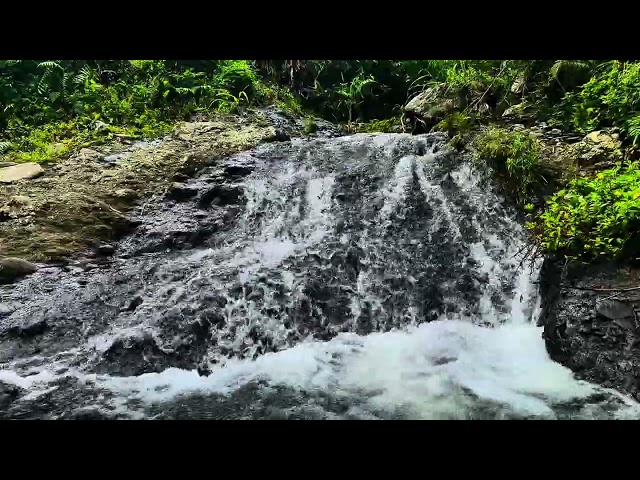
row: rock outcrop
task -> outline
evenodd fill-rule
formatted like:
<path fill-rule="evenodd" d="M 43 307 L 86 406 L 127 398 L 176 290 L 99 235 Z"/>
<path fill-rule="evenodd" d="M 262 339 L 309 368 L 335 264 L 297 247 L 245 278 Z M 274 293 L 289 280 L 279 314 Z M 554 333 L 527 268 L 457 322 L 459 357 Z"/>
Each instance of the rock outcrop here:
<path fill-rule="evenodd" d="M 41 165 L 26 163 L 0 169 L 0 180 L 7 184 L 0 189 L 0 255 L 38 261 L 56 261 L 114 239 L 135 227 L 126 214 L 134 203 L 168 191 L 175 195 L 187 195 L 191 192 L 180 191 L 176 184 L 220 157 L 236 153 L 277 137 L 277 130 L 272 123 L 257 114 L 243 116 L 217 116 L 207 122 L 185 122 L 178 125 L 172 135 L 152 141 L 138 142 L 130 146 L 115 145 L 81 149 L 78 153 L 48 168 L 47 175 L 37 178 L 43 171 Z M 28 181 L 17 180 L 34 178 Z"/>
<path fill-rule="evenodd" d="M 25 260 L 18 258 L 5 258 L 0 260 L 0 284 L 5 283 L 9 283 L 24 276 L 35 272 L 38 270 L 37 266 Z"/>
<path fill-rule="evenodd" d="M 36 178 L 44 173 L 44 169 L 37 163 L 23 163 L 0 169 L 0 183 L 10 183 L 22 180 Z"/>
<path fill-rule="evenodd" d="M 540 319 L 548 351 L 552 359 L 571 369 L 579 378 L 627 393 L 640 401 L 640 290 L 640 268 L 606 263 L 581 267 L 564 268 L 557 262 L 546 260 L 543 266 L 541 278 L 542 312 Z"/>
<path fill-rule="evenodd" d="M 623 159 L 622 145 L 618 134 L 604 131 L 593 131 L 586 135 L 582 141 L 574 147 L 578 163 L 581 169 L 590 171 L 610 168 Z"/>
<path fill-rule="evenodd" d="M 439 88 L 432 87 L 425 90 L 410 100 L 404 108 L 405 115 L 416 123 L 416 125 L 421 125 L 425 132 L 429 130 L 448 115 L 461 108 L 461 103 L 459 99 L 443 98 Z"/>

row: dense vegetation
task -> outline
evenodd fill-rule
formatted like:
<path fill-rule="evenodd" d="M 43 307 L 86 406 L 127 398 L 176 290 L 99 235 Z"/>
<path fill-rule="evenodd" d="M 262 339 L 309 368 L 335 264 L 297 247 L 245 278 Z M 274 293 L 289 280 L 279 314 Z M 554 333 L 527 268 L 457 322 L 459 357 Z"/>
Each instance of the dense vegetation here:
<path fill-rule="evenodd" d="M 520 186 L 513 193 L 524 206 L 537 181 L 540 149 L 536 139 L 526 133 L 508 132 L 492 125 L 502 122 L 503 112 L 515 108 L 562 130 L 582 133 L 611 127 L 617 130 L 625 148 L 625 162 L 590 178 L 576 178 L 554 195 L 530 226 L 545 249 L 569 256 L 622 258 L 631 254 L 638 230 L 638 180 L 636 159 L 640 136 L 640 62 L 620 60 L 600 61 L 578 60 L 490 60 L 360 61 L 292 60 L 288 61 L 214 60 L 190 61 L 164 60 L 104 61 L 0 60 L 0 153 L 8 161 L 54 161 L 83 146 L 107 142 L 118 137 L 154 137 L 168 131 L 177 120 L 238 111 L 252 106 L 276 104 L 294 113 L 308 112 L 344 124 L 357 131 L 390 131 L 401 124 L 402 107 L 416 94 L 428 88 L 456 101 L 457 109 L 433 127 L 450 133 L 457 145 L 460 133 L 476 125 L 485 125 L 476 145 L 481 157 L 494 162 L 498 169 Z M 310 116 L 305 121 L 305 132 L 312 133 L 316 127 Z"/>
<path fill-rule="evenodd" d="M 571 258 L 583 257 L 589 259 L 600 256 L 614 258 L 635 257 L 640 251 L 638 243 L 638 233 L 640 229 L 640 171 L 638 162 L 632 162 L 624 166 L 620 165 L 597 174 L 594 178 L 576 178 L 566 188 L 558 192 L 549 200 L 547 208 L 540 216 L 540 223 L 530 225 L 537 232 L 545 250 L 561 252 Z"/>
<path fill-rule="evenodd" d="M 533 184 L 537 180 L 540 151 L 539 141 L 532 134 L 524 132 L 512 132 L 498 128 L 491 127 L 478 136 L 476 147 L 481 158 L 493 163 L 497 170 L 511 178 L 516 180 L 516 188 L 513 189 L 513 193 L 521 203 L 525 202 Z"/>
<path fill-rule="evenodd" d="M 166 61 L 144 60 L 122 61 L 0 61 L 0 104 L 4 107 L 0 111 L 0 151 L 19 161 L 44 161 L 61 157 L 75 148 L 111 140 L 114 136 L 153 137 L 168 131 L 176 120 L 186 119 L 197 113 L 229 112 L 254 101 L 284 102 L 295 109 L 295 103 L 291 94 L 283 89 L 268 88 L 260 81 L 252 64 L 247 61 Z"/>

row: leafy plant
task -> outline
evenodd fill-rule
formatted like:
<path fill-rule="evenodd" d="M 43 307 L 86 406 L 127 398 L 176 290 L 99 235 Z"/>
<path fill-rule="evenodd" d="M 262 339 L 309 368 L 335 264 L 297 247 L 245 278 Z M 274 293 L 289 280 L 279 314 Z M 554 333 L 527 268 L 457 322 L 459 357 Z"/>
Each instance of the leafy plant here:
<path fill-rule="evenodd" d="M 455 112 L 447 116 L 433 128 L 436 130 L 448 132 L 450 136 L 452 136 L 458 133 L 464 132 L 470 129 L 472 124 L 471 122 L 471 118 L 461 112 Z"/>
<path fill-rule="evenodd" d="M 619 164 L 614 168 L 603 171 L 594 178 L 576 178 L 564 189 L 556 193 L 547 203 L 546 209 L 540 214 L 537 220 L 528 224 L 545 250 L 562 254 L 569 258 L 593 259 L 597 257 L 618 258 L 624 255 L 635 255 L 640 250 L 638 242 L 640 229 L 640 171 L 638 161 L 625 165 Z"/>
<path fill-rule="evenodd" d="M 475 141 L 475 147 L 480 157 L 491 161 L 499 171 L 505 173 L 517 186 L 516 192 L 520 201 L 524 201 L 532 186 L 538 179 L 539 171 L 540 145 L 538 140 L 531 134 L 518 131 L 510 131 L 502 128 L 492 127 L 480 134 Z"/>
<path fill-rule="evenodd" d="M 307 134 L 311 134 L 316 132 L 317 130 L 317 125 L 314 119 L 310 117 L 306 117 L 304 121 L 304 133 Z"/>
<path fill-rule="evenodd" d="M 633 141 L 633 146 L 635 147 L 640 136 L 640 114 L 636 114 L 636 115 L 628 119 L 625 123 L 625 129 L 627 134 Z"/>
<path fill-rule="evenodd" d="M 75 148 L 109 140 L 119 133 L 137 137 L 154 136 L 166 132 L 176 120 L 187 119 L 194 113 L 231 112 L 254 101 L 261 101 L 262 84 L 251 62 L 246 60 L 202 61 L 146 60 L 108 60 L 104 61 L 40 60 L 0 61 L 0 132 L 2 140 L 11 143 L 11 149 L 4 147 L 4 152 L 14 161 L 43 161 L 53 159 Z"/>
<path fill-rule="evenodd" d="M 353 114 L 353 109 L 358 105 L 364 101 L 364 87 L 370 84 L 375 83 L 375 79 L 371 76 L 365 77 L 364 72 L 360 72 L 360 74 L 348 82 L 343 83 L 335 90 L 342 98 L 338 101 L 337 106 L 339 109 L 342 105 L 346 105 L 348 112 L 348 124 L 352 124 Z"/>

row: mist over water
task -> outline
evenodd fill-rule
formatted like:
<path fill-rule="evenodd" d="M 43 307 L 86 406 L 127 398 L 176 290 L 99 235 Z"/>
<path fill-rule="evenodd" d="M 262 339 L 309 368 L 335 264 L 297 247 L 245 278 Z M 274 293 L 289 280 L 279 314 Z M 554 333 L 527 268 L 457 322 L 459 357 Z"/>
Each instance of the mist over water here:
<path fill-rule="evenodd" d="M 11 313 L 0 319 L 0 381 L 20 388 L 20 395 L 1 415 L 11 418 L 254 418 L 470 419 L 547 418 L 637 418 L 637 404 L 617 393 L 575 380 L 569 370 L 549 360 L 536 320 L 538 303 L 536 282 L 539 266 L 522 266 L 519 254 L 527 239 L 524 231 L 502 199 L 493 190 L 486 174 L 447 147 L 447 139 L 441 135 L 361 134 L 345 137 L 269 144 L 224 160 L 190 182 L 199 197 L 181 202 L 166 200 L 138 215 L 142 227 L 119 244 L 113 264 L 89 271 L 48 268 L 10 288 L 3 286 L 1 302 L 11 306 Z M 42 322 L 44 332 L 27 337 L 10 333 Z M 205 233 L 188 242 L 195 230 Z"/>

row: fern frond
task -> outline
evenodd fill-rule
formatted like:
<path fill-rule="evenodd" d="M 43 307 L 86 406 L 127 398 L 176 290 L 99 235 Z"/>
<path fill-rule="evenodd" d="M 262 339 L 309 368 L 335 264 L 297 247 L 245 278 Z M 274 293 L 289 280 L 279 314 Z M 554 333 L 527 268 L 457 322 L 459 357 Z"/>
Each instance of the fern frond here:
<path fill-rule="evenodd" d="M 59 61 L 55 61 L 51 60 L 52 61 L 48 61 L 42 62 L 38 64 L 38 68 L 41 68 L 47 70 L 57 69 L 61 69 L 62 71 L 62 66 L 61 66 Z"/>
<path fill-rule="evenodd" d="M 73 80 L 74 83 L 79 84 L 85 83 L 85 81 L 89 79 L 92 75 L 92 69 L 87 65 L 85 65 L 75 77 Z"/>
<path fill-rule="evenodd" d="M 579 70 L 589 69 L 590 65 L 588 62 L 580 60 L 557 60 L 550 69 L 549 74 L 549 78 L 552 80 L 557 80 L 559 75 L 562 70 L 578 71 Z"/>
<path fill-rule="evenodd" d="M 39 81 L 37 87 L 38 93 L 42 95 L 46 93 L 49 89 L 49 85 L 47 81 L 49 75 L 46 72 L 43 76 Z"/>
<path fill-rule="evenodd" d="M 637 142 L 640 137 L 640 114 L 636 114 L 635 116 L 628 119 L 625 123 L 625 130 L 629 137 L 633 139 L 633 145 L 635 146 Z"/>
<path fill-rule="evenodd" d="M 70 74 L 65 72 L 64 74 L 63 72 L 61 83 L 62 88 L 62 92 L 65 92 L 67 87 L 67 83 L 70 76 Z"/>
<path fill-rule="evenodd" d="M 2 154 L 6 152 L 12 147 L 12 143 L 7 141 L 3 141 L 5 142 L 0 142 L 0 154 Z"/>

